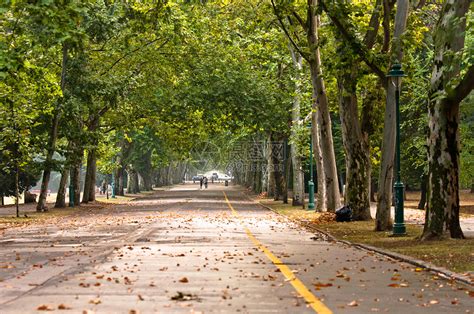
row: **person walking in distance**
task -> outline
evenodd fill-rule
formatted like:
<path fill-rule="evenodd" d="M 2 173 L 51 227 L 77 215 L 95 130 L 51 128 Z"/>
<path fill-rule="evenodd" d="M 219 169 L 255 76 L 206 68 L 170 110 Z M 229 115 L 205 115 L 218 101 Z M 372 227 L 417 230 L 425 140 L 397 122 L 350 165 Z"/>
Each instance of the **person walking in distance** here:
<path fill-rule="evenodd" d="M 208 181 L 207 177 L 205 177 L 203 178 L 205 189 L 209 188 L 208 187 Z"/>
<path fill-rule="evenodd" d="M 202 189 L 203 185 L 204 177 L 201 177 L 200 180 L 200 189 Z"/>

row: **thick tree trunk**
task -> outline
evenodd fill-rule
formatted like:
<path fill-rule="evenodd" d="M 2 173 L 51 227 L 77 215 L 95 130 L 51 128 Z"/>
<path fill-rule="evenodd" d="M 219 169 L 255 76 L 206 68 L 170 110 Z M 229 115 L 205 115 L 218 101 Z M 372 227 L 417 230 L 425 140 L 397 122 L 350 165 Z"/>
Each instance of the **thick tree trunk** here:
<path fill-rule="evenodd" d="M 451 80 L 458 77 L 460 72 L 461 57 L 459 53 L 464 47 L 466 23 L 465 17 L 470 5 L 471 0 L 446 0 L 434 36 L 435 49 L 433 70 L 429 95 L 429 112 L 428 163 L 429 167 L 428 184 L 428 197 L 424 230 L 422 236 L 422 240 L 438 239 L 443 236 L 445 230 L 448 230 L 452 238 L 465 238 L 460 226 L 459 215 L 460 204 L 459 199 L 459 105 L 462 100 L 458 97 L 452 98 L 446 90 L 451 87 Z M 447 95 L 442 98 L 438 95 Z"/>
<path fill-rule="evenodd" d="M 59 99 L 55 109 L 54 108 L 51 127 L 48 140 L 47 150 L 46 157 L 44 163 L 44 167 L 42 179 L 41 189 L 36 210 L 41 211 L 47 210 L 46 199 L 48 191 L 48 187 L 51 174 L 53 160 L 53 156 L 56 148 L 56 143 L 58 135 L 59 123 L 61 111 L 61 103 L 63 100 L 63 98 Z M 66 43 L 63 43 L 62 52 L 62 58 L 61 79 L 60 86 L 63 93 L 65 89 L 66 71 L 67 56 L 68 50 Z"/>
<path fill-rule="evenodd" d="M 371 220 L 369 196 L 369 173 L 368 173 L 370 161 L 369 156 L 368 147 L 364 145 L 364 140 L 358 118 L 358 106 L 356 93 L 357 91 L 357 80 L 354 68 L 351 74 L 349 71 L 342 75 L 338 82 L 340 98 L 339 102 L 340 106 L 340 113 L 342 128 L 343 143 L 345 148 L 346 170 L 345 202 L 353 211 L 353 220 Z M 351 64 L 351 60 L 347 60 L 346 64 Z"/>
<path fill-rule="evenodd" d="M 384 122 L 384 130 L 382 148 L 382 153 L 381 168 L 378 183 L 377 208 L 375 227 L 375 231 L 386 231 L 392 228 L 391 214 L 392 188 L 394 166 L 395 146 L 395 108 L 395 87 L 391 82 L 387 82 L 385 86 L 386 90 L 386 104 Z M 395 18 L 394 33 L 391 50 L 391 63 L 401 62 L 403 57 L 402 42 L 402 36 L 405 31 L 408 16 L 409 4 L 409 0 L 397 0 L 397 10 Z"/>
<path fill-rule="evenodd" d="M 96 154 L 95 149 L 91 149 L 88 153 L 87 158 L 86 174 L 85 176 L 83 192 L 82 203 L 87 203 L 93 198 L 95 198 L 95 179 L 96 173 L 95 175 L 96 165 Z"/>
<path fill-rule="evenodd" d="M 340 194 L 337 177 L 337 173 L 330 116 L 327 96 L 324 81 L 322 75 L 318 33 L 319 21 L 319 17 L 316 12 L 317 4 L 318 0 L 308 0 L 308 15 L 310 18 L 309 22 L 308 40 L 310 47 L 311 53 L 309 61 L 312 81 L 314 102 L 313 103 L 313 109 L 317 112 L 318 118 L 318 124 L 320 128 L 320 143 L 322 155 L 324 160 L 323 164 L 326 188 L 327 204 L 328 211 L 334 212 L 341 205 Z M 313 124 L 313 128 L 317 127 Z"/>
<path fill-rule="evenodd" d="M 54 208 L 65 208 L 66 206 L 66 194 L 67 184 L 69 176 L 69 169 L 68 167 L 64 167 L 62 172 L 61 175 L 61 179 L 59 185 L 55 204 Z"/>
<path fill-rule="evenodd" d="M 138 172 L 136 171 L 134 166 L 130 164 L 127 171 L 128 175 L 127 194 L 135 194 L 140 193 L 139 184 Z"/>

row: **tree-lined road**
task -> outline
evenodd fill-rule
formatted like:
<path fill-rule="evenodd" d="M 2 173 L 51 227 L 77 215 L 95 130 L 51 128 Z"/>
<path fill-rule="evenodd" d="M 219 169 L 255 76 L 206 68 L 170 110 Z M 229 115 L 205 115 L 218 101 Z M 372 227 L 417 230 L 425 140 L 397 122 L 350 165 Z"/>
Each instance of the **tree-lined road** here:
<path fill-rule="evenodd" d="M 159 191 L 125 205 L 110 206 L 100 210 L 82 211 L 76 215 L 51 220 L 49 224 L 4 230 L 0 243 L 0 313 L 33 313 L 39 309 L 60 311 L 67 308 L 72 313 L 81 313 L 86 310 L 102 313 L 134 313 L 216 312 L 337 313 L 345 312 L 362 313 L 374 312 L 405 313 L 467 313 L 474 308 L 474 303 L 465 286 L 446 281 L 420 269 L 382 256 L 325 240 L 322 236 L 314 235 L 248 199 L 240 188 L 212 184 L 208 190 L 199 190 L 198 185 L 181 185 L 166 191 Z"/>

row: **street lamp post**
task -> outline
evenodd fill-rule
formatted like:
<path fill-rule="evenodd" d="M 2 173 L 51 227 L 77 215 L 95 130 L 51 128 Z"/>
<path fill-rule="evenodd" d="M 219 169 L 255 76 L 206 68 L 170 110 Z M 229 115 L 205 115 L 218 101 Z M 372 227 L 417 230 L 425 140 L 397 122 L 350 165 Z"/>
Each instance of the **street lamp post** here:
<path fill-rule="evenodd" d="M 396 182 L 394 183 L 395 197 L 395 220 L 393 228 L 393 236 L 401 236 L 406 235 L 406 229 L 404 221 L 404 185 L 401 181 L 400 162 L 400 100 L 401 78 L 405 76 L 401 66 L 397 61 L 392 66 L 387 76 L 390 78 L 395 87 L 396 117 L 396 156 L 395 160 L 396 174 Z"/>
<path fill-rule="evenodd" d="M 311 136 L 310 137 L 310 179 L 308 182 L 309 201 L 308 206 L 308 210 L 313 210 L 315 207 L 314 187 L 313 176 L 313 143 L 312 130 L 312 126 L 310 123 L 309 127 Z"/>

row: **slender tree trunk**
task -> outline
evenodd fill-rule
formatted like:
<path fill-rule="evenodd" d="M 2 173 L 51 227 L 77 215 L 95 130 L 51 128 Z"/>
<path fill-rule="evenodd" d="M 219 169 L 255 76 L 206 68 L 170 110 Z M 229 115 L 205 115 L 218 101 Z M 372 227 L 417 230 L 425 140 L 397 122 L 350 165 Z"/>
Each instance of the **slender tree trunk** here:
<path fill-rule="evenodd" d="M 320 140 L 320 136 L 319 127 L 317 123 L 317 116 L 316 112 L 312 112 L 312 124 L 313 126 L 311 132 L 312 132 L 313 146 L 313 155 L 316 163 L 317 181 L 316 207 L 316 211 L 320 212 L 327 211 L 326 200 L 326 186 L 324 172 L 323 159 L 321 151 Z"/>
<path fill-rule="evenodd" d="M 17 219 L 19 216 L 19 199 L 20 195 L 19 188 L 19 169 L 18 160 L 18 156 L 16 156 L 17 160 L 16 159 L 15 177 L 15 199 L 16 215 Z"/>
<path fill-rule="evenodd" d="M 383 231 L 392 229 L 391 213 L 392 187 L 394 166 L 395 146 L 395 87 L 391 82 L 387 82 L 386 87 L 386 103 L 384 123 L 384 130 L 382 148 L 382 153 L 381 168 L 378 183 L 377 208 L 375 227 L 375 231 Z M 394 33 L 391 52 L 391 63 L 401 62 L 403 57 L 402 42 L 402 36 L 405 31 L 408 16 L 409 4 L 409 0 L 397 0 L 397 10 L 395 18 Z"/>
<path fill-rule="evenodd" d="M 268 187 L 267 192 L 268 197 L 274 197 L 275 195 L 275 167 L 274 165 L 272 155 L 273 157 L 273 148 L 272 135 L 271 132 L 268 136 L 267 155 L 267 163 Z"/>
<path fill-rule="evenodd" d="M 74 206 L 80 206 L 80 200 L 81 186 L 80 181 L 81 167 L 81 163 L 80 161 L 76 163 L 72 166 L 71 173 L 71 182 L 73 186 L 74 196 Z"/>
<path fill-rule="evenodd" d="M 62 172 L 61 175 L 61 179 L 59 185 L 55 204 L 54 208 L 65 208 L 66 206 L 66 191 L 69 174 L 69 167 L 64 167 Z"/>
<path fill-rule="evenodd" d="M 274 199 L 275 201 L 279 200 L 283 200 L 284 196 L 284 174 L 283 176 L 284 170 L 284 166 L 285 160 L 284 156 L 281 151 L 281 137 L 277 137 L 273 134 L 272 142 L 273 142 L 271 155 L 272 161 L 274 188 Z"/>
<path fill-rule="evenodd" d="M 47 210 L 46 200 L 48 189 L 49 182 L 51 174 L 52 167 L 53 157 L 56 147 L 56 143 L 58 135 L 59 122 L 60 118 L 61 110 L 61 104 L 64 98 L 60 98 L 53 112 L 53 117 L 48 141 L 47 148 L 47 152 L 46 157 L 44 163 L 44 167 L 42 179 L 41 189 L 36 210 L 41 211 Z M 67 57 L 68 49 L 66 43 L 63 43 L 62 52 L 62 61 L 61 78 L 60 87 L 64 95 L 65 86 Z"/>
<path fill-rule="evenodd" d="M 429 167 L 428 184 L 428 197 L 424 230 L 422 236 L 422 240 L 438 239 L 443 236 L 445 230 L 448 230 L 452 238 L 465 238 L 460 226 L 459 215 L 460 204 L 459 199 L 459 106 L 462 99 L 457 95 L 453 95 L 447 90 L 452 88 L 451 79 L 459 77 L 461 60 L 460 52 L 464 47 L 466 24 L 466 17 L 471 1 L 467 0 L 446 0 L 434 34 L 435 50 L 431 86 L 429 93 L 429 112 L 428 163 Z M 470 83 L 470 89 L 466 90 L 466 97 L 472 89 L 472 83 Z"/>
<path fill-rule="evenodd" d="M 292 178 L 293 184 L 293 191 L 292 206 L 304 206 L 305 197 L 304 178 L 304 173 L 298 147 L 295 141 L 291 145 L 291 158 L 293 174 Z M 300 99 L 301 89 L 300 74 L 302 70 L 302 56 L 296 53 L 290 44 L 289 47 L 296 73 L 295 80 L 295 94 L 293 98 L 292 115 L 292 123 L 293 127 L 291 128 L 292 138 L 297 136 L 295 126 L 298 126 L 300 121 Z"/>
<path fill-rule="evenodd" d="M 427 188 L 428 182 L 426 173 L 421 176 L 420 188 L 421 192 L 421 195 L 419 203 L 417 207 L 419 209 L 425 209 L 425 207 L 427 199 Z"/>
<path fill-rule="evenodd" d="M 96 197 L 96 183 L 97 163 L 97 152 L 95 148 L 91 151 L 92 155 L 90 169 L 91 172 L 90 177 L 90 181 L 89 190 L 90 188 L 89 195 L 89 201 L 95 201 Z"/>
<path fill-rule="evenodd" d="M 318 118 L 318 124 L 320 128 L 320 140 L 321 152 L 324 160 L 323 164 L 326 188 L 327 204 L 328 211 L 334 212 L 341 205 L 339 188 L 338 184 L 336 164 L 331 125 L 331 120 L 329 112 L 328 100 L 327 96 L 321 68 L 321 60 L 320 56 L 318 32 L 319 24 L 319 15 L 317 15 L 316 10 L 318 4 L 318 0 L 308 0 L 308 10 L 309 22 L 308 41 L 310 45 L 311 55 L 309 61 L 313 90 L 313 109 L 317 112 Z M 313 124 L 313 128 L 317 127 Z"/>
<path fill-rule="evenodd" d="M 353 211 L 353 220 L 371 220 L 369 196 L 369 175 L 368 171 L 370 162 L 369 153 L 364 146 L 364 141 L 359 120 L 357 97 L 357 75 L 354 67 L 351 72 L 345 72 L 338 81 L 340 100 L 339 99 L 343 142 L 345 148 L 346 170 L 345 202 Z M 342 60 L 347 61 L 344 63 L 350 65 L 355 60 L 348 60 L 343 55 Z M 346 56 L 350 56 L 350 50 L 349 52 L 342 49 Z"/>

